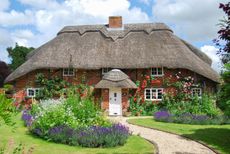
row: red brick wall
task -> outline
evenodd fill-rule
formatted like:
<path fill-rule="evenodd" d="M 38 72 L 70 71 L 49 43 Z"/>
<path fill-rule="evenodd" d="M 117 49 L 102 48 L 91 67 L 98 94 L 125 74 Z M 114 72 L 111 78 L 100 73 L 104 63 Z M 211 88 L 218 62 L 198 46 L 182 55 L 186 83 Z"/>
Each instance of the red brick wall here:
<path fill-rule="evenodd" d="M 35 86 L 34 82 L 36 73 L 44 73 L 47 77 L 54 76 L 58 76 L 76 85 L 77 84 L 81 83 L 83 78 L 85 80 L 86 84 L 90 85 L 94 85 L 98 83 L 102 78 L 101 69 L 99 70 L 76 70 L 75 75 L 73 76 L 67 77 L 63 77 L 62 73 L 63 75 L 62 69 L 52 69 L 48 70 L 37 70 L 29 73 L 21 77 L 15 81 L 15 87 L 16 91 L 18 91 L 27 87 L 33 87 Z M 203 86 L 203 90 L 209 92 L 214 92 L 216 88 L 216 83 L 200 75 L 188 70 L 184 69 L 170 69 L 164 68 L 164 76 L 162 77 L 157 77 L 160 81 L 160 83 L 152 86 L 155 87 L 164 88 L 165 92 L 170 92 L 174 93 L 175 89 L 172 87 L 164 87 L 164 84 L 163 84 L 166 79 L 168 80 L 170 76 L 172 76 L 170 82 L 174 82 L 178 80 L 175 78 L 175 74 L 179 72 L 181 72 L 181 76 L 190 76 L 194 78 L 196 83 L 201 83 L 205 86 Z M 140 81 L 144 78 L 143 75 L 150 75 L 151 72 L 150 69 L 122 69 L 123 72 L 127 74 L 130 78 L 132 80 L 135 82 L 138 80 Z M 101 89 L 103 90 L 98 90 L 97 93 L 95 100 L 99 100 L 99 95 L 101 95 L 101 108 L 104 109 L 108 109 L 109 107 L 109 90 L 107 89 Z M 129 106 L 128 102 L 128 98 L 129 94 L 127 89 L 123 89 L 122 92 L 122 108 L 125 109 Z"/>
<path fill-rule="evenodd" d="M 101 95 L 102 93 L 101 98 L 102 96 L 101 108 L 104 110 L 108 110 L 109 108 L 109 89 L 102 89 L 102 91 Z"/>

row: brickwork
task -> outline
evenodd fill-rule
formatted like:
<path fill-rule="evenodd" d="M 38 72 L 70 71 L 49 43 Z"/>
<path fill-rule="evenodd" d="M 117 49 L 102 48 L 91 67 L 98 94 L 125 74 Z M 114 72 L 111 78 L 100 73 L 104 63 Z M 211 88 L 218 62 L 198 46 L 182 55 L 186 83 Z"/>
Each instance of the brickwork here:
<path fill-rule="evenodd" d="M 47 69 L 45 70 L 36 70 L 25 75 L 16 80 L 14 84 L 15 84 L 15 91 L 19 91 L 26 88 L 27 87 L 34 87 L 35 85 L 34 81 L 37 73 L 41 73 L 45 74 L 46 77 L 58 76 L 69 82 L 70 82 L 76 85 L 77 84 L 81 83 L 83 80 L 87 84 L 92 86 L 98 83 L 102 78 L 101 69 L 99 70 L 82 70 L 80 69 L 75 72 L 74 76 L 63 76 L 63 74 L 62 69 Z M 212 93 L 216 91 L 216 83 L 200 75 L 188 70 L 184 69 L 170 69 L 164 68 L 164 76 L 155 78 L 159 80 L 159 82 L 151 86 L 153 87 L 164 88 L 164 91 L 167 92 L 175 93 L 175 89 L 172 87 L 166 87 L 163 83 L 167 80 L 172 83 L 178 80 L 175 76 L 175 74 L 181 72 L 181 76 L 183 77 L 190 76 L 194 78 L 196 82 L 201 84 L 202 86 L 203 91 L 208 92 L 212 92 Z M 151 71 L 150 69 L 122 69 L 122 71 L 128 75 L 132 81 L 136 82 L 137 80 L 141 81 L 144 77 L 142 76 L 146 75 L 150 75 Z M 109 106 L 109 89 L 98 89 L 95 96 L 95 100 L 97 101 L 101 101 L 101 108 L 104 110 L 108 110 Z M 125 110 L 128 108 L 129 104 L 128 100 L 129 94 L 129 90 L 127 89 L 122 89 L 122 109 Z"/>

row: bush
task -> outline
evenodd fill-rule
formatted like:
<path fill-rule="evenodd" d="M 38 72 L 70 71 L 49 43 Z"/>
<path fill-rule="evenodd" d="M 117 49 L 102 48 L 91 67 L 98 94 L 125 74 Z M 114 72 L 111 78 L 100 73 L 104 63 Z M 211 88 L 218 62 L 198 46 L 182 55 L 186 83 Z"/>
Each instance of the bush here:
<path fill-rule="evenodd" d="M 185 100 L 177 101 L 174 96 L 167 94 L 163 96 L 163 99 L 161 103 L 159 103 L 159 106 L 161 110 L 166 110 L 173 114 L 179 115 L 185 113 L 190 113 L 196 115 L 201 115 L 216 116 L 220 114 L 220 110 L 215 106 L 214 97 L 210 95 L 206 94 L 203 94 L 201 98 L 197 97 L 192 97 L 189 99 Z"/>
<path fill-rule="evenodd" d="M 220 116 L 212 117 L 205 115 L 196 115 L 189 113 L 185 113 L 177 115 L 173 114 L 171 114 L 167 111 L 159 111 L 154 114 L 154 118 L 156 121 L 167 122 L 175 123 L 190 124 L 207 125 L 215 124 L 217 125 L 224 124 L 228 124 L 230 123 L 230 119 L 227 118 L 229 117 L 224 116 Z"/>
<path fill-rule="evenodd" d="M 223 73 L 221 75 L 224 82 L 222 83 L 220 88 L 220 92 L 218 96 L 218 103 L 217 105 L 223 110 L 226 115 L 230 117 L 230 63 L 226 63 L 228 64 L 225 64 L 225 69 Z"/>
<path fill-rule="evenodd" d="M 87 127 L 95 125 L 100 126 L 110 126 L 111 124 L 102 116 L 102 112 L 98 109 L 95 106 L 90 98 L 81 99 L 79 96 L 75 95 L 76 96 L 70 96 L 69 98 L 65 99 L 62 98 L 57 100 L 50 99 L 48 100 L 42 101 L 38 104 L 33 104 L 31 109 L 28 113 L 32 115 L 32 125 L 31 123 L 30 125 L 31 121 L 27 122 L 26 126 L 30 126 L 30 129 L 37 129 L 39 128 L 41 130 L 42 134 L 47 135 L 49 129 L 53 128 L 53 127 L 65 125 L 71 128 L 78 128 Z M 26 118 L 25 114 L 23 114 L 23 118 L 25 116 Z"/>
<path fill-rule="evenodd" d="M 57 100 L 50 99 L 50 100 L 41 101 L 40 104 L 33 104 L 30 111 L 23 111 L 22 118 L 25 122 L 25 124 L 29 129 L 31 133 L 44 139 L 59 143 L 67 144 L 72 145 L 80 145 L 86 147 L 111 147 L 124 144 L 129 136 L 128 132 L 128 128 L 120 124 L 112 124 L 102 116 L 102 112 L 97 108 L 89 97 L 82 98 L 76 95 L 75 95 L 65 99 L 62 98 Z"/>
<path fill-rule="evenodd" d="M 49 130 L 47 136 L 49 140 L 59 143 L 67 144 L 72 145 L 78 145 L 77 140 L 76 142 L 76 138 L 73 138 L 74 134 L 75 134 L 75 130 L 74 129 L 67 126 L 61 125 L 59 126 L 54 127 L 50 129 Z M 38 137 L 39 135 L 39 133 L 41 132 L 37 132 Z"/>
<path fill-rule="evenodd" d="M 84 147 L 112 147 L 120 145 L 124 145 L 129 135 L 129 131 L 128 128 L 120 124 L 115 124 L 111 127 L 109 127 L 93 126 L 82 130 L 77 132 L 76 137 L 77 138 L 79 145 L 80 145 Z"/>
<path fill-rule="evenodd" d="M 11 117 L 16 113 L 16 108 L 14 107 L 12 102 L 14 101 L 12 99 L 8 99 L 5 94 L 0 94 L 0 126 L 3 122 L 4 123 L 8 125 L 12 125 L 15 123 L 13 122 Z"/>
<path fill-rule="evenodd" d="M 154 113 L 158 111 L 159 109 L 159 105 L 155 102 L 150 101 L 146 101 L 142 102 L 140 97 L 139 99 L 138 97 L 138 99 L 134 97 L 131 97 L 129 100 L 130 104 L 129 109 L 130 112 L 131 110 L 131 114 L 135 116 L 139 115 L 148 116 L 146 115 L 150 116 Z"/>
<path fill-rule="evenodd" d="M 49 129 L 46 134 L 42 129 L 38 127 L 34 127 L 30 129 L 31 133 L 37 136 L 57 143 L 61 143 L 71 145 L 79 145 L 85 147 L 112 147 L 125 144 L 127 139 L 129 136 L 129 132 L 128 128 L 120 124 L 114 124 L 111 126 L 96 126 L 73 128 L 70 127 L 65 125 L 60 125 L 49 128 Z M 25 122 L 26 125 L 30 127 L 31 125 L 31 121 L 33 121 L 33 118 L 28 112 L 24 111 L 22 117 L 22 118 Z"/>

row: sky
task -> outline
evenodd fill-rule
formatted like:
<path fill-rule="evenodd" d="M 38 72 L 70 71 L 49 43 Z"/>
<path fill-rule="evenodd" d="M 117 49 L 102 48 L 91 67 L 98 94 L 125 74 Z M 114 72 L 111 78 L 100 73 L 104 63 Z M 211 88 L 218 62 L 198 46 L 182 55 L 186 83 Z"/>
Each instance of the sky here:
<path fill-rule="evenodd" d="M 162 22 L 168 25 L 174 32 L 178 36 L 191 43 L 209 56 L 213 61 L 212 67 L 219 72 L 220 68 L 220 61 L 216 53 L 218 49 L 211 40 L 217 38 L 218 24 L 219 20 L 224 17 L 224 13 L 219 8 L 218 10 L 219 3 L 225 3 L 229 0 L 1 0 L 0 5 L 0 60 L 11 63 L 6 50 L 7 47 L 14 47 L 16 42 L 20 45 L 30 47 L 38 47 L 55 37 L 58 31 L 67 25 L 101 24 L 105 24 L 108 23 L 108 17 L 114 15 L 119 15 L 123 17 L 123 23 L 139 23 Z"/>

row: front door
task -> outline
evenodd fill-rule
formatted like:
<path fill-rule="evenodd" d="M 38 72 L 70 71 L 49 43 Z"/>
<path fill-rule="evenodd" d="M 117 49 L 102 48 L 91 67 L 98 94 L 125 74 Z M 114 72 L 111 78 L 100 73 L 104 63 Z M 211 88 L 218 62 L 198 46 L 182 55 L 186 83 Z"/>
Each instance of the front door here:
<path fill-rule="evenodd" d="M 122 110 L 121 95 L 121 88 L 111 88 L 113 89 L 109 89 L 109 115 L 122 115 Z"/>

